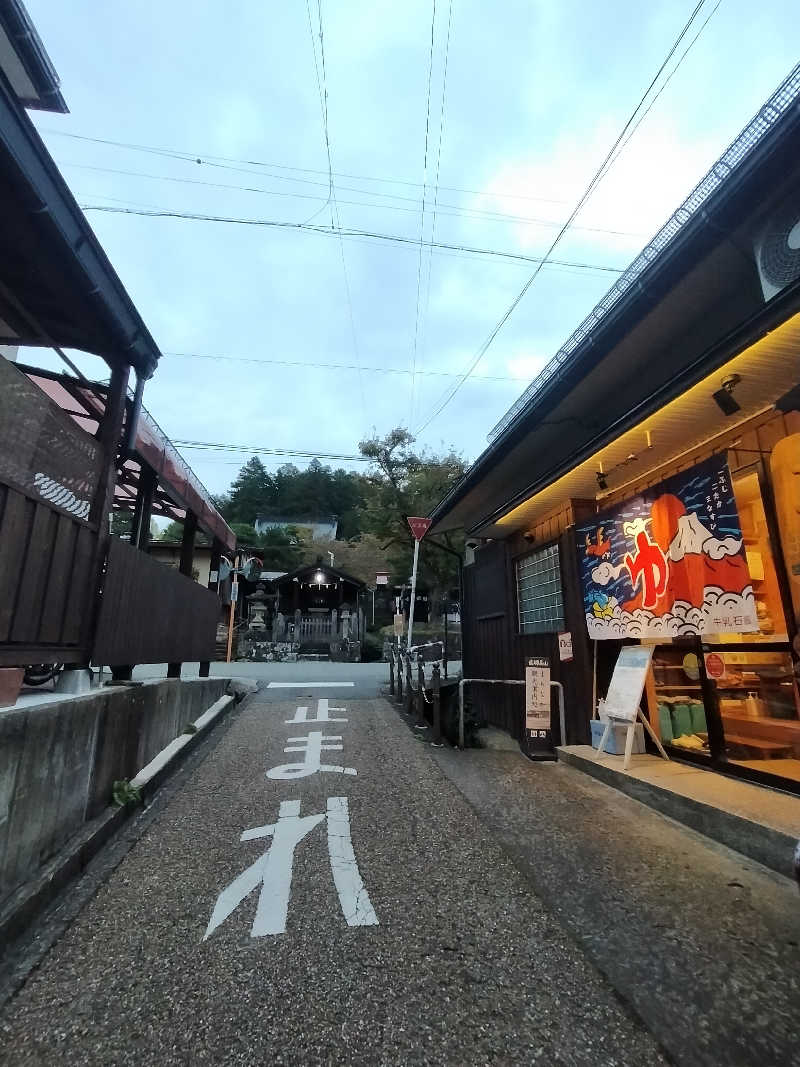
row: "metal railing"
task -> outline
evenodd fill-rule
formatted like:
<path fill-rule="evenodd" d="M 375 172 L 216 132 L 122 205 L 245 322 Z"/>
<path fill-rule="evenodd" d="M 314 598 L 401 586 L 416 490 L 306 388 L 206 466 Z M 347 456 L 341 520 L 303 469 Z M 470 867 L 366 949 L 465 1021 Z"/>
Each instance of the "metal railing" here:
<path fill-rule="evenodd" d="M 525 685 L 525 679 L 500 679 L 462 678 L 459 682 L 458 688 L 459 692 L 459 748 L 464 749 L 465 745 L 464 689 L 466 685 L 476 683 L 494 685 Z M 563 687 L 560 682 L 551 680 L 549 684 L 551 688 L 557 688 L 559 696 L 559 707 L 561 738 L 561 745 L 565 744 L 566 736 L 565 708 Z"/>

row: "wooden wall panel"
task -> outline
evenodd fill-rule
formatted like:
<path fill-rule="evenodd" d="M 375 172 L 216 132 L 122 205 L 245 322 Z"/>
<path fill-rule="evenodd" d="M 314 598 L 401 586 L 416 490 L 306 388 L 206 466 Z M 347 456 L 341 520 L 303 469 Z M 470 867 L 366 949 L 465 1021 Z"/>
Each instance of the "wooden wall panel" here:
<path fill-rule="evenodd" d="M 547 658 L 551 667 L 551 678 L 564 685 L 568 743 L 584 743 L 589 737 L 588 720 L 591 714 L 592 652 L 586 629 L 578 581 L 578 566 L 573 532 L 571 528 L 560 535 L 559 541 L 566 626 L 572 635 L 574 660 L 563 664 L 559 658 L 557 633 L 519 634 L 516 602 L 515 541 L 494 543 L 492 557 L 484 555 L 485 550 L 477 553 L 475 563 L 465 569 L 465 604 L 462 628 L 464 644 L 464 677 L 523 679 L 526 658 L 533 656 Z M 468 688 L 469 699 L 476 712 L 488 723 L 506 731 L 519 740 L 524 738 L 524 691 L 522 687 L 474 686 Z M 484 566 L 497 578 L 497 558 L 501 548 L 504 560 L 502 585 L 503 612 L 486 612 L 486 578 L 480 573 Z M 554 727 L 558 730 L 557 699 L 552 704 Z M 491 606 L 497 607 L 493 596 Z"/>
<path fill-rule="evenodd" d="M 0 665 L 88 661 L 88 643 L 85 639 L 84 622 L 91 618 L 94 597 L 89 566 L 97 541 L 98 533 L 83 521 L 5 484 L 0 484 Z"/>
<path fill-rule="evenodd" d="M 214 659 L 216 631 L 220 602 L 216 594 L 117 538 L 111 538 L 104 582 L 100 613 L 92 656 L 93 662 L 112 666 L 142 663 L 186 662 Z"/>

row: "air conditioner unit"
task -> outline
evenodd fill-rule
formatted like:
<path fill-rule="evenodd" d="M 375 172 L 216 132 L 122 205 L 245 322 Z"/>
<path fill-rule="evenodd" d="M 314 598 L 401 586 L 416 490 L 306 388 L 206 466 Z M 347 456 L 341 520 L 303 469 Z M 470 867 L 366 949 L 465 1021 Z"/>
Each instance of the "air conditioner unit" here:
<path fill-rule="evenodd" d="M 791 283 L 800 279 L 800 191 L 793 194 L 771 213 L 755 245 L 755 256 L 765 301 L 770 300 Z"/>

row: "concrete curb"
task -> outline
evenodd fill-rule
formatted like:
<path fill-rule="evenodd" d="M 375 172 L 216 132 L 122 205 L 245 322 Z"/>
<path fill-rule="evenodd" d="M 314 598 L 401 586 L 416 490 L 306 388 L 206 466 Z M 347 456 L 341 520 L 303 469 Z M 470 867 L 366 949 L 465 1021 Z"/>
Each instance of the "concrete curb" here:
<path fill-rule="evenodd" d="M 32 880 L 21 887 L 9 898 L 0 914 L 0 945 L 9 946 L 22 935 L 37 917 L 70 881 L 82 872 L 91 860 L 109 840 L 142 806 L 138 803 L 130 803 L 123 807 L 110 807 L 84 825 Z M 176 767 L 208 733 L 236 699 L 233 695 L 223 695 L 195 721 L 196 733 L 180 735 L 139 772 L 131 783 L 139 788 L 143 799 L 149 798 Z"/>
<path fill-rule="evenodd" d="M 722 845 L 760 863 L 786 877 L 793 877 L 792 858 L 797 843 L 795 837 L 738 815 L 726 812 L 697 800 L 680 795 L 653 783 L 633 778 L 597 761 L 558 748 L 558 760 L 592 777 Z"/>

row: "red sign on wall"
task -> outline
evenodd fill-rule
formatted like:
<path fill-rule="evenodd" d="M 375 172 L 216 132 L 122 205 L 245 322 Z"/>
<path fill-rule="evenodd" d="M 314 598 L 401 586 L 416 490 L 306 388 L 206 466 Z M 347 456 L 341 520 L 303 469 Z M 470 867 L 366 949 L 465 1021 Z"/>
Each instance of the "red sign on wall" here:
<path fill-rule="evenodd" d="M 431 524 L 432 520 L 428 518 L 420 517 L 408 517 L 407 520 L 414 538 L 419 541 L 425 536 Z"/>

